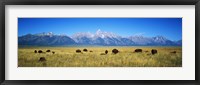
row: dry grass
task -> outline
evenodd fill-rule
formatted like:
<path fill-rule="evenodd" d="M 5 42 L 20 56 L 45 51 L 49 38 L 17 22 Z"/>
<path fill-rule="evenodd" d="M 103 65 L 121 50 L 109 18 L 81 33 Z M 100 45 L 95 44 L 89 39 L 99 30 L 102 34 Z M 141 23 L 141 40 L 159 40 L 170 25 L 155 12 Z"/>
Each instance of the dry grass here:
<path fill-rule="evenodd" d="M 23 47 L 19 48 L 18 53 L 18 66 L 21 67 L 181 67 L 182 65 L 182 48 L 180 47 L 141 47 L 137 46 L 139 47 Z M 52 50 L 50 51 L 55 51 L 55 54 L 49 53 L 44 53 L 38 54 L 40 53 L 34 53 L 34 50 L 41 50 L 45 51 L 48 49 Z M 156 49 L 158 50 L 158 54 L 152 55 L 147 55 L 150 53 L 151 49 Z M 79 49 L 84 50 L 82 49 L 87 48 L 88 52 L 76 53 L 76 49 Z M 117 48 L 120 52 L 117 54 L 112 54 L 111 52 L 113 48 Z M 140 48 L 144 51 L 141 53 L 134 53 L 133 51 L 138 48 Z M 45 57 L 47 61 L 41 62 L 38 61 L 40 57 Z M 104 55 L 100 55 L 100 54 L 105 52 L 105 50 L 108 50 L 108 54 Z M 172 51 L 176 51 L 178 53 L 173 54 Z M 90 50 L 94 51 L 93 52 L 89 52 Z M 148 52 L 143 52 L 145 51 L 150 51 Z"/>

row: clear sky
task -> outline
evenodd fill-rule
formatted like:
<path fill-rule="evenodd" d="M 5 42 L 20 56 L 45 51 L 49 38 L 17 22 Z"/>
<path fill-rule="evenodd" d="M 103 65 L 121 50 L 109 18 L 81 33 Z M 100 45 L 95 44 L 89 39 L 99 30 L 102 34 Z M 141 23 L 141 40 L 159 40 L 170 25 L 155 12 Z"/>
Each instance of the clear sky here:
<path fill-rule="evenodd" d="M 52 32 L 55 34 L 65 34 L 69 36 L 70 36 L 78 32 L 89 32 L 94 33 L 99 29 L 102 31 L 111 32 L 119 35 L 124 37 L 134 35 L 142 35 L 147 37 L 151 37 L 159 35 L 163 36 L 171 40 L 178 40 L 182 39 L 182 18 L 18 18 L 18 36 L 21 36 L 27 34 L 33 34 L 45 32 Z"/>

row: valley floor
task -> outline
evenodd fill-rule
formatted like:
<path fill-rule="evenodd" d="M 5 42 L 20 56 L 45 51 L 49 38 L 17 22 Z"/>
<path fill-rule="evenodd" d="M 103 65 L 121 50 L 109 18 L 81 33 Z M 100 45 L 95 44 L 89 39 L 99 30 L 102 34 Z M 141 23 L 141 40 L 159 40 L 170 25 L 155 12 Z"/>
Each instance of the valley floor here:
<path fill-rule="evenodd" d="M 182 67 L 182 48 L 180 47 L 165 47 L 167 46 L 161 47 L 142 46 L 128 47 L 113 47 L 115 46 L 107 47 L 80 47 L 31 47 L 25 46 L 27 47 L 19 47 L 18 52 L 18 67 Z M 112 53 L 112 49 L 114 49 L 114 48 L 118 49 L 120 53 L 114 54 Z M 143 50 L 143 52 L 141 53 L 135 53 L 134 50 L 136 49 L 139 48 Z M 158 53 L 154 55 L 151 54 L 151 49 L 155 49 L 159 52 Z M 41 50 L 45 52 L 43 53 L 37 53 L 33 52 L 36 50 Z M 99 55 L 105 52 L 105 50 L 108 50 L 108 54 L 103 55 Z M 81 53 L 76 53 L 77 48 L 78 49 L 82 51 Z M 44 61 L 40 61 L 41 56 L 42 57 L 46 59 Z M 83 53 L 84 48 L 85 48 L 89 51 Z M 46 50 L 50 50 L 51 52 L 46 52 Z M 170 52 L 176 51 L 176 53 L 172 53 Z M 53 50 L 55 54 L 52 53 Z"/>

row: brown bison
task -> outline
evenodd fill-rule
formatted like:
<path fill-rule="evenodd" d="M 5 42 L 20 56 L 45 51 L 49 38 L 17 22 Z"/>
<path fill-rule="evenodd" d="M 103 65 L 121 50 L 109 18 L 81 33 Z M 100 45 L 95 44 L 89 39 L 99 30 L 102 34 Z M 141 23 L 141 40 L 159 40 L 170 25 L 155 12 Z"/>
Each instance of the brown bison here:
<path fill-rule="evenodd" d="M 81 51 L 82 50 L 78 49 L 77 48 L 76 53 L 81 53 Z"/>
<path fill-rule="evenodd" d="M 87 49 L 83 49 L 84 53 L 85 52 L 89 51 Z"/>
<path fill-rule="evenodd" d="M 153 55 L 156 54 L 157 54 L 157 50 L 156 49 L 152 49 L 151 52 Z"/>
<path fill-rule="evenodd" d="M 56 52 L 52 51 L 53 54 L 56 54 L 54 53 Z"/>
<path fill-rule="evenodd" d="M 105 50 L 105 54 L 109 53 L 108 52 L 108 50 Z"/>
<path fill-rule="evenodd" d="M 142 52 L 142 49 L 136 49 L 135 52 Z"/>
<path fill-rule="evenodd" d="M 39 50 L 38 53 L 43 53 L 43 51 L 41 50 Z"/>
<path fill-rule="evenodd" d="M 175 55 L 176 51 L 172 51 L 172 52 L 169 53 L 174 53 Z"/>
<path fill-rule="evenodd" d="M 39 60 L 41 62 L 46 61 L 46 58 L 44 57 L 40 57 Z"/>
<path fill-rule="evenodd" d="M 37 53 L 37 50 L 33 51 L 36 53 Z"/>
<path fill-rule="evenodd" d="M 113 49 L 112 52 L 113 54 L 117 54 L 119 51 L 117 49 Z"/>
<path fill-rule="evenodd" d="M 89 51 L 92 52 L 94 51 Z"/>
<path fill-rule="evenodd" d="M 46 50 L 46 52 L 51 52 L 51 50 Z"/>

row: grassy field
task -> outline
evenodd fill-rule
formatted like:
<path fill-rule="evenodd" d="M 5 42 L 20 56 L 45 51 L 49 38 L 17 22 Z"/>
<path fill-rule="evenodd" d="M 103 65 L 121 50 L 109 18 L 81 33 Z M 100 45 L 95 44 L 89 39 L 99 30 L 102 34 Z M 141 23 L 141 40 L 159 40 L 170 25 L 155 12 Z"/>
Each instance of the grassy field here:
<path fill-rule="evenodd" d="M 182 48 L 180 47 L 142 47 L 137 46 L 139 47 L 19 47 L 18 52 L 18 67 L 182 67 Z M 76 49 L 78 49 L 83 50 L 84 48 L 88 48 L 88 52 L 76 53 Z M 151 51 L 151 49 L 157 49 L 158 53 L 154 55 L 149 55 Z M 111 50 L 115 48 L 121 51 L 117 54 L 112 54 Z M 135 48 L 136 49 L 139 48 L 143 50 L 144 51 L 141 53 L 134 53 Z M 46 53 L 34 53 L 34 50 L 41 50 L 45 51 Z M 47 61 L 39 61 L 40 56 L 41 57 L 45 57 Z M 48 49 L 52 51 L 55 51 L 55 54 L 49 53 L 46 52 Z M 108 50 L 108 54 L 104 55 L 100 55 L 100 54 L 105 52 L 105 50 Z M 169 53 L 173 51 L 175 51 L 178 53 Z M 90 50 L 94 52 L 89 52 Z M 144 52 L 145 51 L 150 51 L 148 52 Z"/>

